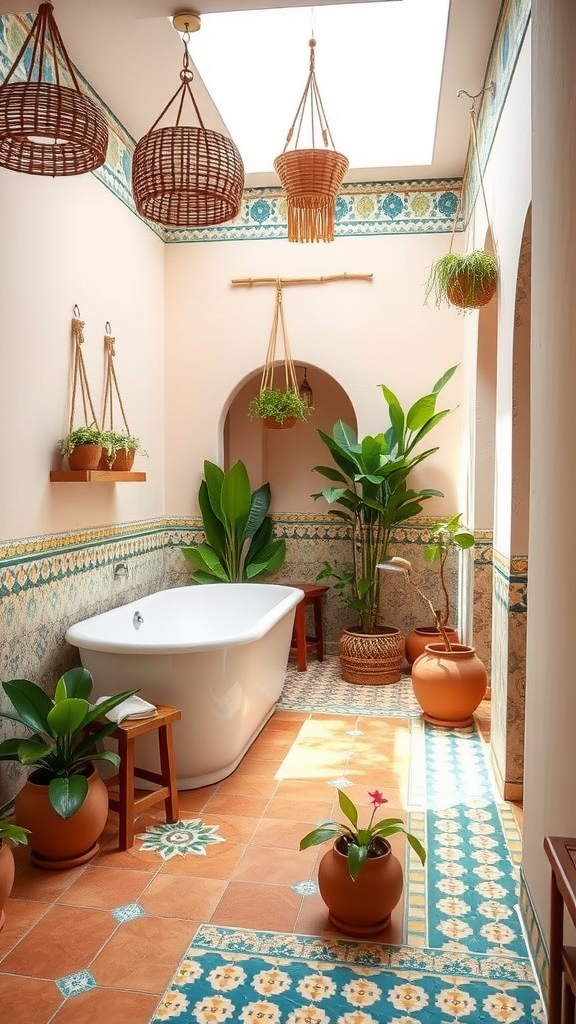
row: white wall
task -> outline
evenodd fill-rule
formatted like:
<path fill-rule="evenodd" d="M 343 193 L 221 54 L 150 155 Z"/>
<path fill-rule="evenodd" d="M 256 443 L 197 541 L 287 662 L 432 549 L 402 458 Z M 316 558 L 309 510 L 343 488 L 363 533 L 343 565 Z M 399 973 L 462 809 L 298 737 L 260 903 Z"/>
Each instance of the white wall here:
<path fill-rule="evenodd" d="M 163 422 L 164 418 L 163 365 L 163 243 L 91 174 L 66 178 L 38 178 L 0 169 L 1 266 L 0 271 L 0 410 L 3 440 L 0 450 L 0 539 L 4 540 L 105 524 L 163 515 Z M 147 471 L 147 483 L 97 484 L 49 483 L 49 471 L 62 465 L 55 444 L 68 430 L 72 347 L 70 322 L 75 302 L 85 323 L 83 352 L 97 415 L 101 416 L 104 378 L 104 328 L 108 320 L 116 340 L 116 372 L 130 428 L 150 454 L 150 459 L 138 458 L 135 468 Z M 84 423 L 81 407 L 77 406 L 76 426 Z"/>
<path fill-rule="evenodd" d="M 373 282 L 347 282 L 284 289 L 285 324 L 295 362 L 317 366 L 333 377 L 347 392 L 357 417 L 359 434 L 374 433 L 388 426 L 379 383 L 390 385 L 405 406 L 428 391 L 444 371 L 462 358 L 462 322 L 454 310 L 429 308 L 423 304 L 424 282 L 433 259 L 447 250 L 447 235 L 340 238 L 331 244 L 299 245 L 283 240 L 169 245 L 166 252 L 166 436 L 167 450 L 184 452 L 184 458 L 166 458 L 166 508 L 169 515 L 193 514 L 204 459 L 221 460 L 222 425 L 230 400 L 240 385 L 264 364 L 274 307 L 273 287 L 236 288 L 230 285 L 231 278 L 317 276 L 339 273 L 374 273 Z M 417 486 L 434 486 L 446 493 L 445 501 L 428 502 L 426 512 L 458 510 L 458 478 L 461 425 L 459 409 L 433 433 L 429 443 L 441 449 L 418 473 Z M 442 393 L 442 408 L 459 406 L 464 382 L 459 373 Z"/>

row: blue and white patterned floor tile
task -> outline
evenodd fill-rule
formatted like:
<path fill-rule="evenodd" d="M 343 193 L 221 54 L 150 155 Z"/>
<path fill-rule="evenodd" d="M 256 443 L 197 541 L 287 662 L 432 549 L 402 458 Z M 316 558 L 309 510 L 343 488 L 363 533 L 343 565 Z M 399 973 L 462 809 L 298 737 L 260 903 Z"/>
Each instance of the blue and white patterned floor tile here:
<path fill-rule="evenodd" d="M 62 994 L 67 998 L 72 997 L 95 988 L 97 984 L 95 979 L 91 973 L 87 970 L 84 970 L 68 975 L 56 980 L 56 984 Z"/>
<path fill-rule="evenodd" d="M 295 666 L 290 664 L 287 669 L 284 688 L 278 704 L 279 709 L 299 711 L 319 712 L 326 714 L 404 718 L 421 716 L 421 709 L 414 696 L 410 676 L 405 674 L 397 683 L 378 686 L 353 684 L 343 681 L 340 674 L 340 664 L 338 656 L 328 656 L 321 662 L 310 660 L 306 672 L 298 672 Z"/>

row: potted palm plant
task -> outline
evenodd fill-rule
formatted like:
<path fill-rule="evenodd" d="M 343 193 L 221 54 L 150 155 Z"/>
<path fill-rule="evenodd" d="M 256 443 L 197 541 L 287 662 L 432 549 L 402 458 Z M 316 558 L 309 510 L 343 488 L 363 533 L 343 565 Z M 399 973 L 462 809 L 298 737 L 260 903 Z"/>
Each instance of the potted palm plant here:
<path fill-rule="evenodd" d="M 204 461 L 204 479 L 200 486 L 198 497 L 206 542 L 181 549 L 193 569 L 192 579 L 198 583 L 231 582 L 249 581 L 257 577 L 277 571 L 284 562 L 286 554 L 286 540 L 273 538 L 272 522 L 268 512 L 271 496 L 268 482 L 252 492 L 245 464 L 239 459 L 226 473 L 218 466 L 208 461 Z"/>
<path fill-rule="evenodd" d="M 97 841 L 105 825 L 108 811 L 108 792 L 94 765 L 94 761 L 105 761 L 117 768 L 120 762 L 117 752 L 99 749 L 100 742 L 114 731 L 116 723 L 110 722 L 87 734 L 87 726 L 138 691 L 132 690 L 112 696 L 92 708 L 88 699 L 92 690 L 92 676 L 85 668 L 74 668 L 64 673 L 57 683 L 53 699 L 35 682 L 20 679 L 4 682 L 2 686 L 14 710 L 10 712 L 0 710 L 0 717 L 18 723 L 27 729 L 28 736 L 9 738 L 0 743 L 0 760 L 16 761 L 34 769 L 15 799 L 15 816 L 17 824 L 31 830 L 32 859 L 39 867 L 62 868 L 85 862 L 95 856 L 99 848 Z"/>
<path fill-rule="evenodd" d="M 0 808 L 0 932 L 5 924 L 5 906 L 12 890 L 15 872 L 14 859 L 10 843 L 26 845 L 29 830 L 16 825 L 12 819 L 13 801 Z"/>
<path fill-rule="evenodd" d="M 263 388 L 250 402 L 248 410 L 251 419 L 260 418 L 266 427 L 274 429 L 284 429 L 293 427 L 298 420 L 305 420 L 313 413 L 313 408 L 300 396 L 299 392 L 293 389 L 284 390 L 271 387 Z"/>
<path fill-rule="evenodd" d="M 466 526 L 462 525 L 462 513 L 440 521 L 432 526 L 431 539 L 424 549 L 424 557 L 428 563 L 437 565 L 439 573 L 439 581 L 442 597 L 442 607 L 436 610 L 432 625 L 416 626 L 406 638 L 406 660 L 411 665 L 424 650 L 427 644 L 438 641 L 441 635 L 436 624 L 436 615 L 451 641 L 458 642 L 458 634 L 455 628 L 450 624 L 451 612 L 450 596 L 446 578 L 446 564 L 451 551 L 455 548 L 462 550 L 470 549 L 474 544 L 474 535 Z"/>
<path fill-rule="evenodd" d="M 408 485 L 413 469 L 434 453 L 438 448 L 421 449 L 422 442 L 431 430 L 448 415 L 451 409 L 436 410 L 438 395 L 455 373 L 457 366 L 452 366 L 434 385 L 430 393 L 420 398 L 405 410 L 394 393 L 385 385 L 380 385 L 388 408 L 390 424 L 385 432 L 359 440 L 354 429 L 340 421 L 335 424 L 331 436 L 318 431 L 336 466 L 318 466 L 313 469 L 333 483 L 313 497 L 325 499 L 331 507 L 329 512 L 349 526 L 351 545 L 351 569 L 341 572 L 326 562 L 318 578 L 333 579 L 343 601 L 355 614 L 357 622 L 344 629 L 340 639 L 340 657 L 342 678 L 348 682 L 375 684 L 391 683 L 399 680 L 404 656 L 404 637 L 397 628 L 378 624 L 380 575 L 378 566 L 387 559 L 392 534 L 394 527 L 422 512 L 423 502 L 434 496 L 443 496 L 441 491 L 429 488 L 417 490 Z"/>
<path fill-rule="evenodd" d="M 393 556 L 379 567 L 384 570 L 405 573 L 416 592 L 428 607 L 441 639 L 437 642 L 427 644 L 423 652 L 414 662 L 412 669 L 412 685 L 414 694 L 424 713 L 425 720 L 432 724 L 447 727 L 463 727 L 472 724 L 474 712 L 485 695 L 487 682 L 486 668 L 476 653 L 475 648 L 452 640 L 431 600 L 425 595 L 412 578 L 412 567 L 409 560 Z"/>
<path fill-rule="evenodd" d="M 498 264 L 495 254 L 484 250 L 476 250 L 465 254 L 457 254 L 450 252 L 441 257 L 432 264 L 425 290 L 425 301 L 432 295 L 438 308 L 444 301 L 465 310 L 481 307 L 491 300 L 495 292 L 498 278 Z"/>

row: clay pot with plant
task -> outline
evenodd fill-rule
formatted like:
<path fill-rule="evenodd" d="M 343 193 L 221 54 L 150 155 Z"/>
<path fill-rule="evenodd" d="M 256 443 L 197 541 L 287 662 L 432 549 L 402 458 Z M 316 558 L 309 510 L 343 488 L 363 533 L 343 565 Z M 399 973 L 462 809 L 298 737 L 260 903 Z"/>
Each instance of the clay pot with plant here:
<path fill-rule="evenodd" d="M 13 808 L 13 801 L 0 808 L 0 932 L 5 925 L 5 907 L 11 892 L 14 880 L 15 868 L 11 844 L 18 845 L 18 844 L 27 845 L 29 830 L 15 824 L 11 816 Z"/>
<path fill-rule="evenodd" d="M 474 535 L 466 526 L 462 525 L 462 514 L 437 522 L 432 528 L 431 539 L 424 549 L 424 557 L 428 564 L 438 566 L 439 582 L 442 598 L 442 606 L 435 611 L 451 642 L 458 642 L 459 638 L 456 628 L 450 624 L 451 614 L 451 604 L 446 575 L 448 558 L 454 549 L 463 550 L 470 549 L 474 544 Z M 423 651 L 428 643 L 436 642 L 442 637 L 434 620 L 431 624 L 417 626 L 406 637 L 406 660 L 410 666 Z"/>
<path fill-rule="evenodd" d="M 102 440 L 103 450 L 99 466 L 100 469 L 107 469 L 117 472 L 124 472 L 132 470 L 137 451 L 144 456 L 148 454 L 142 447 L 139 438 L 129 434 L 112 430 L 102 431 Z"/>
<path fill-rule="evenodd" d="M 100 742 L 114 731 L 117 723 L 109 722 L 87 733 L 87 727 L 138 691 L 130 690 L 108 698 L 92 708 L 88 699 L 92 690 L 92 677 L 86 668 L 76 668 L 65 672 L 57 682 L 53 699 L 35 682 L 21 679 L 3 682 L 2 686 L 14 710 L 10 712 L 0 711 L 0 717 L 18 723 L 28 731 L 28 736 L 9 738 L 0 743 L 0 760 L 16 761 L 34 769 L 15 799 L 15 818 L 18 825 L 30 830 L 32 859 L 37 866 L 56 869 L 83 863 L 95 856 L 99 848 L 98 840 L 106 822 L 108 810 L 108 792 L 94 765 L 94 761 L 105 761 L 118 768 L 120 760 L 116 752 L 100 749 Z"/>
<path fill-rule="evenodd" d="M 424 713 L 424 719 L 431 724 L 447 727 L 464 727 L 472 724 L 474 712 L 484 697 L 487 684 L 487 672 L 474 647 L 451 641 L 450 637 L 430 599 L 426 596 L 413 580 L 411 563 L 405 558 L 393 557 L 379 567 L 383 570 L 405 573 L 411 585 L 429 609 L 441 639 L 437 642 L 427 644 L 423 652 L 414 662 L 412 668 L 412 685 L 414 694 Z"/>
<path fill-rule="evenodd" d="M 368 826 L 360 827 L 358 809 L 343 790 L 337 790 L 340 808 L 347 822 L 326 821 L 303 837 L 300 842 L 300 851 L 332 839 L 332 847 L 324 855 L 318 868 L 318 883 L 321 895 L 328 908 L 330 921 L 339 930 L 353 936 L 368 937 L 383 931 L 389 924 L 392 911 L 399 901 L 403 890 L 403 870 L 400 862 L 391 849 L 388 837 L 400 833 L 404 834 L 423 866 L 426 858 L 424 847 L 418 838 L 406 829 L 401 818 L 393 817 L 374 821 L 377 809 L 388 801 L 378 789 L 368 793 L 373 806 Z"/>
<path fill-rule="evenodd" d="M 293 427 L 298 421 L 305 421 L 314 410 L 300 395 L 296 389 L 279 389 L 272 387 L 262 389 L 249 403 L 248 411 L 251 419 L 260 419 L 266 427 L 273 429 L 284 429 Z"/>
<path fill-rule="evenodd" d="M 58 441 L 58 447 L 61 454 L 67 456 L 70 470 L 94 470 L 98 468 L 103 451 L 104 439 L 102 432 L 94 422 L 92 425 L 80 427 L 73 430 L 64 438 Z"/>
<path fill-rule="evenodd" d="M 484 250 L 475 250 L 466 254 L 447 253 L 432 264 L 425 290 L 425 301 L 433 295 L 437 308 L 444 302 L 464 310 L 478 308 L 488 303 L 495 293 L 498 279 L 498 264 L 495 254 Z"/>

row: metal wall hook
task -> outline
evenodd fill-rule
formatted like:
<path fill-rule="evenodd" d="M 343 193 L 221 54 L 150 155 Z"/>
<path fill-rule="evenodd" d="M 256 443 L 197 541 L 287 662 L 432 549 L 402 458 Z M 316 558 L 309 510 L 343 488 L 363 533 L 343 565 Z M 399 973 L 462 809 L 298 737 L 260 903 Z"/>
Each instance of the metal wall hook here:
<path fill-rule="evenodd" d="M 471 110 L 475 110 L 475 104 L 476 100 L 487 92 L 490 92 L 492 99 L 494 99 L 496 86 L 494 81 L 492 80 L 487 86 L 475 94 L 470 94 L 466 89 L 459 89 L 457 92 L 457 98 L 460 98 L 463 94 L 473 101 L 472 102 Z"/>

